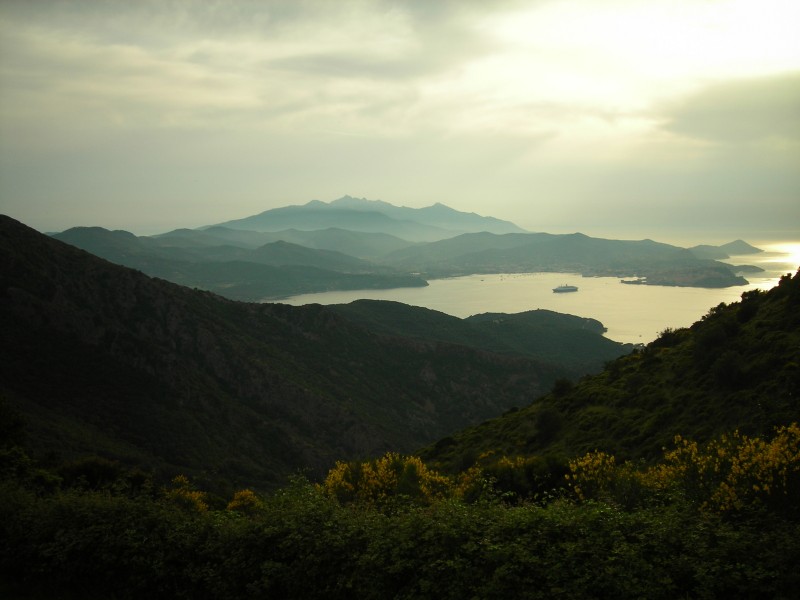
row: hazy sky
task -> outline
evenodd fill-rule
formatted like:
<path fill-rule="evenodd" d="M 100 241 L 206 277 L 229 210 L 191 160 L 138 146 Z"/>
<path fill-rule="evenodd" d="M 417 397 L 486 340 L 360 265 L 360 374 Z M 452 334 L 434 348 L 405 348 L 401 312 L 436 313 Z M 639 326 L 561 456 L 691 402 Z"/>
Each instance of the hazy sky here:
<path fill-rule="evenodd" d="M 796 0 L 542 0 L 489 2 L 460 0 L 110 1 L 1 0 L 0 5 L 0 211 L 46 232 L 78 225 L 100 225 L 144 234 L 208 224 L 314 199 L 329 201 L 346 194 L 415 207 L 441 202 L 458 209 L 506 218 L 534 231 L 579 231 L 597 235 L 627 231 L 631 237 L 658 237 L 661 230 L 686 233 L 725 230 L 746 237 L 778 229 L 800 238 L 800 2 Z"/>

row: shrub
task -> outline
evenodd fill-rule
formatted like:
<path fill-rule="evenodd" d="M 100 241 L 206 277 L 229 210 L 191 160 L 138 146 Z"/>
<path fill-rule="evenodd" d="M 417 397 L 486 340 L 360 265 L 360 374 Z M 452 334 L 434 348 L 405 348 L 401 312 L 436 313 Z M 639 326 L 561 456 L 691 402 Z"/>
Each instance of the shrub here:
<path fill-rule="evenodd" d="M 247 515 L 253 515 L 258 513 L 263 507 L 263 503 L 259 497 L 251 489 L 243 489 L 235 492 L 233 498 L 227 505 L 226 510 Z"/>
<path fill-rule="evenodd" d="M 677 435 L 674 450 L 665 450 L 663 460 L 654 466 L 640 468 L 629 462 L 618 465 L 613 456 L 600 452 L 593 452 L 570 462 L 570 472 L 565 476 L 578 500 L 600 499 L 609 500 L 627 506 L 641 502 L 647 499 L 679 492 L 702 510 L 722 513 L 766 506 L 775 511 L 794 514 L 800 506 L 800 427 L 794 423 L 776 429 L 774 437 L 770 441 L 755 437 L 751 438 L 736 431 L 729 435 L 723 435 L 703 446 Z"/>
<path fill-rule="evenodd" d="M 196 490 L 185 475 L 179 475 L 174 477 L 171 483 L 172 487 L 164 490 L 164 497 L 167 501 L 180 507 L 190 512 L 202 513 L 208 511 L 208 504 L 206 500 L 207 494 L 204 492 Z"/>
<path fill-rule="evenodd" d="M 394 499 L 408 499 L 415 502 L 428 503 L 449 494 L 452 484 L 448 478 L 429 468 L 417 456 L 405 456 L 388 451 L 382 458 L 366 462 L 338 462 L 329 472 L 321 486 L 323 493 L 338 500 L 342 504 L 358 502 L 370 505 L 383 505 Z"/>

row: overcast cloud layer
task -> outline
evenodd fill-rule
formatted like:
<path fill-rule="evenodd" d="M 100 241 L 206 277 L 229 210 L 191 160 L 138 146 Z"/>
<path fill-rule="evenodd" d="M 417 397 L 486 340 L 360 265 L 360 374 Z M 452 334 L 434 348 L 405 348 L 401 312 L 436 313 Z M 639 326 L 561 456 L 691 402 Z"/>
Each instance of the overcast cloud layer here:
<path fill-rule="evenodd" d="M 6 0 L 0 3 L 0 210 L 43 231 L 61 230 L 74 225 L 95 225 L 152 233 L 246 216 L 274 207 L 352 195 L 420 208 L 438 201 L 459 209 L 509 219 L 530 230 L 655 237 L 661 232 L 728 232 L 743 236 L 777 232 L 800 236 L 800 4 L 795 0 L 759 0 L 427 1 L 266 1 L 38 2 Z"/>

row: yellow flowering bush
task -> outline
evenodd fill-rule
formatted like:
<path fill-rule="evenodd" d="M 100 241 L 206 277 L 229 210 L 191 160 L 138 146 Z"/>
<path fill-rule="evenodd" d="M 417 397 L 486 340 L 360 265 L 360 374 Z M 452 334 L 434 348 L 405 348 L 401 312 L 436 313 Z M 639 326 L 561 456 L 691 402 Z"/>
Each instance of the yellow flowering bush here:
<path fill-rule="evenodd" d="M 480 465 L 476 463 L 472 466 L 458 474 L 455 484 L 452 491 L 454 496 L 459 499 L 469 503 L 476 501 L 487 496 L 493 495 L 494 491 L 493 485 L 491 480 Z"/>
<path fill-rule="evenodd" d="M 617 473 L 616 461 L 614 456 L 600 451 L 594 451 L 569 462 L 570 473 L 566 473 L 565 477 L 578 499 L 583 500 L 596 497 L 600 492 L 608 490 Z"/>
<path fill-rule="evenodd" d="M 233 498 L 228 504 L 226 508 L 229 511 L 237 512 L 248 515 L 255 514 L 259 509 L 263 507 L 263 503 L 259 497 L 250 489 L 243 489 L 235 492 Z"/>
<path fill-rule="evenodd" d="M 453 483 L 446 477 L 430 469 L 417 456 L 404 456 L 393 452 L 389 452 L 377 460 L 362 462 L 339 462 L 331 469 L 320 487 L 326 495 L 336 498 L 340 503 L 359 502 L 376 505 L 385 503 L 392 498 L 401 496 L 424 502 L 429 502 L 449 495 Z"/>
<path fill-rule="evenodd" d="M 769 441 L 756 437 L 750 437 L 735 431 L 730 435 L 724 435 L 710 442 L 700 451 L 695 444 L 676 437 L 676 448 L 665 454 L 665 463 L 662 469 L 667 475 L 681 476 L 688 493 L 700 499 L 704 508 L 721 511 L 727 511 L 755 504 L 783 504 L 798 500 L 798 481 L 800 477 L 800 428 L 797 423 L 775 429 L 775 436 Z"/>
<path fill-rule="evenodd" d="M 324 481 L 319 487 L 325 494 L 336 499 L 343 504 L 356 500 L 356 488 L 353 482 L 358 479 L 352 472 L 361 466 L 357 463 L 349 463 L 341 461 L 337 461 L 334 467 L 330 469 Z"/>
<path fill-rule="evenodd" d="M 794 423 L 776 429 L 772 440 L 748 436 L 736 431 L 728 435 L 723 435 L 702 446 L 691 440 L 676 435 L 673 449 L 665 450 L 663 460 L 656 465 L 640 469 L 628 462 L 617 465 L 613 456 L 602 452 L 591 452 L 569 463 L 570 472 L 565 476 L 578 500 L 606 497 L 626 504 L 633 497 L 653 496 L 669 490 L 678 490 L 705 510 L 723 512 L 742 509 L 749 506 L 768 505 L 774 508 L 793 507 L 800 505 L 800 426 Z"/>
<path fill-rule="evenodd" d="M 177 475 L 172 479 L 171 484 L 172 487 L 164 490 L 164 495 L 165 499 L 191 512 L 206 512 L 208 509 L 205 492 L 196 490 L 185 475 Z"/>

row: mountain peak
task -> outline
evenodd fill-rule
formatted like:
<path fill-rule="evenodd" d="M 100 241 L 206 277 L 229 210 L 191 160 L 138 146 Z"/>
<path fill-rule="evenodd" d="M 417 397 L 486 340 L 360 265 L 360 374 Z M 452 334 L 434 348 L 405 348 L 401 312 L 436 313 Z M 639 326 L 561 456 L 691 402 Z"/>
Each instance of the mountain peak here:
<path fill-rule="evenodd" d="M 753 254 L 764 251 L 759 248 L 753 246 L 741 239 L 736 240 L 722 245 L 719 248 L 731 255 L 744 254 Z"/>
<path fill-rule="evenodd" d="M 315 231 L 333 227 L 352 231 L 390 234 L 404 240 L 415 242 L 447 239 L 464 233 L 486 231 L 497 234 L 512 233 L 524 233 L 523 229 L 510 222 L 459 211 L 438 202 L 426 208 L 414 208 L 399 206 L 380 200 L 372 200 L 345 195 L 329 203 L 313 200 L 304 205 L 296 205 L 272 209 L 253 216 L 218 224 L 229 228 L 265 232 L 274 232 L 292 229 Z"/>
<path fill-rule="evenodd" d="M 366 198 L 359 198 L 348 195 L 346 195 L 330 202 L 329 206 L 339 208 L 351 208 L 375 210 L 377 207 L 386 206 L 393 206 L 380 200 L 370 200 Z"/>

